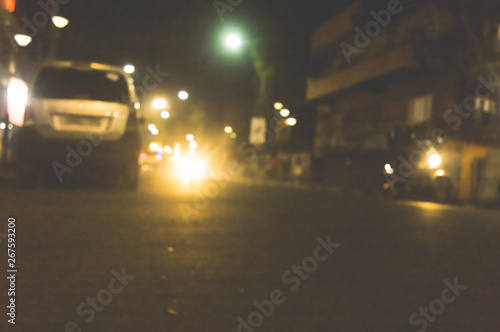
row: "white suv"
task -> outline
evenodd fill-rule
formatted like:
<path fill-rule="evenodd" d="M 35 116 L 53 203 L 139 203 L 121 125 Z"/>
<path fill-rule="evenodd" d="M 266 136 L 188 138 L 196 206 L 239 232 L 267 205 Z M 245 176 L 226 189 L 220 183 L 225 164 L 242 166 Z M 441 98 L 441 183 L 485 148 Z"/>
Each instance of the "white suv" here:
<path fill-rule="evenodd" d="M 94 63 L 68 62 L 54 62 L 44 65 L 39 69 L 31 86 L 25 113 L 24 126 L 17 132 L 16 147 L 19 177 L 22 184 L 29 185 L 41 175 L 63 182 L 66 178 L 78 175 L 86 170 L 85 174 L 98 175 L 106 175 L 105 179 L 113 178 L 132 190 L 138 186 L 139 171 L 138 158 L 140 149 L 139 122 L 139 105 L 131 78 L 120 68 Z"/>

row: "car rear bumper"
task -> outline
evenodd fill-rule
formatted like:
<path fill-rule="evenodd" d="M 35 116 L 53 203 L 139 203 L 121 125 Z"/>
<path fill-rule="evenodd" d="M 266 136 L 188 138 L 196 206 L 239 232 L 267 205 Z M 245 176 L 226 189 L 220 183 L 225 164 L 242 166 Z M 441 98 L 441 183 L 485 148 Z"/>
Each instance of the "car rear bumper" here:
<path fill-rule="evenodd" d="M 85 139 L 77 140 L 70 140 L 44 139 L 39 135 L 34 127 L 23 127 L 16 133 L 15 142 L 15 159 L 17 163 L 51 167 L 54 162 L 74 168 L 77 165 L 84 164 L 117 166 L 134 165 L 138 163 L 138 156 L 140 149 L 140 139 L 137 132 L 132 132 L 126 133 L 119 141 L 103 141 L 101 135 L 88 135 Z"/>

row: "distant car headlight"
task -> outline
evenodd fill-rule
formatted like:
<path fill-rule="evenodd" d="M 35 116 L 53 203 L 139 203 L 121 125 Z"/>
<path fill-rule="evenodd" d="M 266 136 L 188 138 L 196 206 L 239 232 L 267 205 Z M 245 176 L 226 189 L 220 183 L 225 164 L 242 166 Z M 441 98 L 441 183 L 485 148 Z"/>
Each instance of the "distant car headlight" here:
<path fill-rule="evenodd" d="M 386 164 L 384 168 L 385 168 L 385 172 L 388 174 L 393 174 L 394 172 L 394 170 L 390 164 Z"/>
<path fill-rule="evenodd" d="M 208 169 L 206 163 L 202 160 L 194 158 L 183 158 L 178 162 L 176 166 L 177 170 L 177 177 L 184 182 L 192 180 L 201 180 L 207 176 Z"/>
<path fill-rule="evenodd" d="M 441 165 L 442 161 L 441 157 L 439 154 L 435 153 L 436 154 L 433 154 L 429 157 L 428 162 L 429 167 L 432 169 L 438 168 Z"/>
<path fill-rule="evenodd" d="M 191 167 L 191 163 L 187 159 L 183 159 L 179 161 L 177 165 L 178 170 L 182 172 L 187 172 L 189 171 Z"/>
<path fill-rule="evenodd" d="M 440 169 L 435 172 L 436 176 L 441 177 L 445 176 L 445 174 L 446 174 L 444 170 Z"/>
<path fill-rule="evenodd" d="M 193 164 L 193 170 L 198 173 L 204 173 L 206 170 L 206 165 L 201 161 L 195 161 Z"/>

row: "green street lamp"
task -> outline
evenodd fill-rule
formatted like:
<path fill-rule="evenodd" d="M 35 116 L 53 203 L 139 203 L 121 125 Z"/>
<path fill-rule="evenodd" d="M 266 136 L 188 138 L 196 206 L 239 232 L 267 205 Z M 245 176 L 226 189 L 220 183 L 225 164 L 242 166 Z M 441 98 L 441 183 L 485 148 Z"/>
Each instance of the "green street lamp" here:
<path fill-rule="evenodd" d="M 236 33 L 231 33 L 226 36 L 224 41 L 225 41 L 226 48 L 227 47 L 231 50 L 236 51 L 240 49 L 243 43 L 243 41 L 240 35 Z"/>

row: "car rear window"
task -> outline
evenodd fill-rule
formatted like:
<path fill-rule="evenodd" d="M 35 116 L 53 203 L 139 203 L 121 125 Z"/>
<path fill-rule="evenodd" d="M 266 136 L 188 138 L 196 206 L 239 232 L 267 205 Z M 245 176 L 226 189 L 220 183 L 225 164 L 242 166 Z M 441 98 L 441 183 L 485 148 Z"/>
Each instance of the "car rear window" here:
<path fill-rule="evenodd" d="M 61 99 L 78 99 L 125 103 L 130 102 L 130 95 L 125 77 L 117 72 L 98 70 L 82 70 L 71 68 L 62 68 L 48 67 L 41 70 L 37 76 L 33 88 L 33 96 L 36 98 Z"/>

